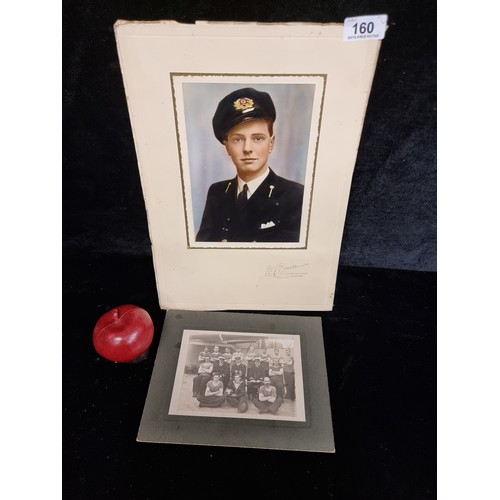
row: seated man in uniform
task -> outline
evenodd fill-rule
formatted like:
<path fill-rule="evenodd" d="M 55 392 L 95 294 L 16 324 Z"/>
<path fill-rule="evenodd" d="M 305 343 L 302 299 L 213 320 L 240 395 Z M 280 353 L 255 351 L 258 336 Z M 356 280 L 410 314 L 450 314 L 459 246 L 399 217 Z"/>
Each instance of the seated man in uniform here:
<path fill-rule="evenodd" d="M 196 241 L 221 242 L 299 242 L 304 186 L 300 184 L 278 176 L 269 166 L 268 158 L 274 148 L 275 140 L 273 128 L 276 117 L 275 106 L 269 94 L 250 88 L 242 88 L 231 93 L 221 100 L 213 118 L 213 128 L 216 138 L 224 145 L 236 168 L 236 177 L 210 185 L 200 227 L 196 237 Z"/>
<path fill-rule="evenodd" d="M 277 395 L 276 388 L 271 385 L 271 381 L 269 377 L 264 377 L 264 384 L 259 388 L 258 397 L 253 402 L 261 414 L 264 413 L 274 413 L 275 415 L 282 403 L 282 398 Z"/>
<path fill-rule="evenodd" d="M 235 375 L 234 379 L 228 385 L 226 389 L 226 400 L 232 407 L 237 408 L 239 413 L 243 413 L 247 411 L 248 407 L 248 401 L 245 384 L 240 375 Z"/>
<path fill-rule="evenodd" d="M 196 397 L 199 402 L 198 407 L 219 407 L 225 402 L 225 398 L 223 394 L 223 384 L 220 380 L 219 376 L 216 372 L 213 376 L 212 380 L 208 381 L 204 394 L 200 394 Z"/>

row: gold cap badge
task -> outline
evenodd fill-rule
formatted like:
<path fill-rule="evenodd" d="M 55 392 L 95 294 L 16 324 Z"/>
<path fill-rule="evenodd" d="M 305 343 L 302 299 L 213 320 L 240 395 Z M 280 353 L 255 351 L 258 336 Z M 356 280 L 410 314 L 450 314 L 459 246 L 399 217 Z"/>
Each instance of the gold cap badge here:
<path fill-rule="evenodd" d="M 240 110 L 242 111 L 247 110 L 254 107 L 254 102 L 252 99 L 248 98 L 240 98 L 235 101 L 234 101 L 233 105 L 236 110 Z"/>

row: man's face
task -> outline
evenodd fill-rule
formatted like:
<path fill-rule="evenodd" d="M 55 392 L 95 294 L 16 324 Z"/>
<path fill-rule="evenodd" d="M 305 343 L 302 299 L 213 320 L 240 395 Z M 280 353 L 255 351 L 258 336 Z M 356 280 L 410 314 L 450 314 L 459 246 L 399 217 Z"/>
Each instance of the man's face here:
<path fill-rule="evenodd" d="M 266 377 L 265 376 L 264 381 L 265 386 L 269 386 L 270 384 L 270 378 Z"/>
<path fill-rule="evenodd" d="M 274 145 L 274 137 L 270 136 L 267 122 L 261 119 L 257 119 L 241 123 L 232 128 L 228 133 L 224 142 L 226 149 L 234 164 L 241 179 L 247 182 L 252 180 L 264 173 L 268 165 L 268 157 L 272 150 Z"/>

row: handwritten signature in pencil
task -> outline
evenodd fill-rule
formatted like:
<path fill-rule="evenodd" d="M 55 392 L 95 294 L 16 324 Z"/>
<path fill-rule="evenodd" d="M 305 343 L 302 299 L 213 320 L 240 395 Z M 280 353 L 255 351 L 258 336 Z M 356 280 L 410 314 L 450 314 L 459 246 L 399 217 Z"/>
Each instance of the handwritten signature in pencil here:
<path fill-rule="evenodd" d="M 310 264 L 290 265 L 279 264 L 275 265 L 268 266 L 264 276 L 271 277 L 280 279 L 287 278 L 300 278 L 306 276 L 309 272 L 304 268 Z"/>

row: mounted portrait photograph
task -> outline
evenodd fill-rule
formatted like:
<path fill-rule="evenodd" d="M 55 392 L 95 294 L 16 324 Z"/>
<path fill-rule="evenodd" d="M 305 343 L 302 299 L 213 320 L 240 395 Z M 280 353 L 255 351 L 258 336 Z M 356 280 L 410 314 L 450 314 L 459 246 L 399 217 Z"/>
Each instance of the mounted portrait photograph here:
<path fill-rule="evenodd" d="M 215 248 L 301 248 L 306 247 L 310 205 L 313 188 L 316 149 L 319 134 L 324 82 L 324 76 L 318 75 L 285 76 L 207 75 L 172 74 L 171 79 L 184 192 L 186 231 L 189 248 Z"/>
<path fill-rule="evenodd" d="M 367 105 L 381 41 L 344 43 L 342 25 L 225 23 L 180 23 L 172 21 L 140 23 L 122 20 L 114 25 L 144 199 L 159 299 L 162 308 L 185 310 L 330 310 L 334 304 L 337 273 L 352 178 Z M 258 57 L 245 57 L 250 48 Z M 212 286 L 221 281 L 225 286 Z"/>
<path fill-rule="evenodd" d="M 273 335 L 256 333 L 185 330 L 182 336 L 181 346 L 168 414 L 210 417 L 218 417 L 305 422 L 305 412 L 300 335 Z"/>

